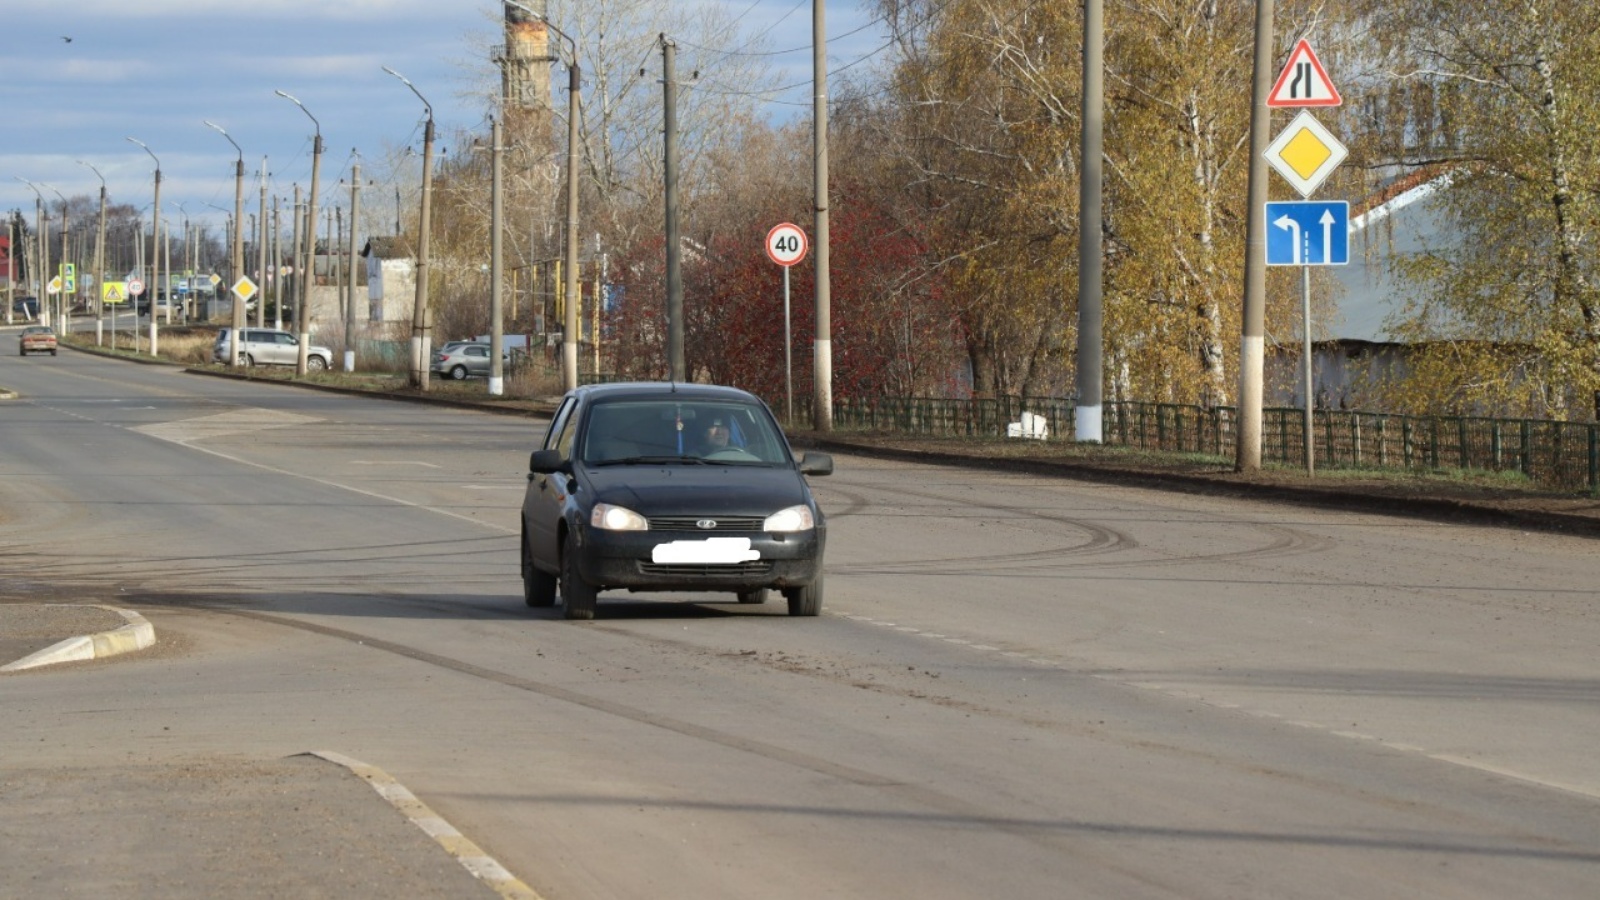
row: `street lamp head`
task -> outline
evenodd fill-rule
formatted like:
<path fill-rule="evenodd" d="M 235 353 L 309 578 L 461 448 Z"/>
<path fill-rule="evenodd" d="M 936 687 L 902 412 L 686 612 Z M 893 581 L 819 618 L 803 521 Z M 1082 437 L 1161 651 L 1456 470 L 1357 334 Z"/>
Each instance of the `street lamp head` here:
<path fill-rule="evenodd" d="M 224 136 L 235 148 L 238 154 L 238 158 L 242 163 L 242 149 L 226 130 L 208 120 L 203 120 L 203 124 L 215 130 Z"/>
<path fill-rule="evenodd" d="M 160 163 L 159 159 L 147 145 L 135 138 L 130 136 L 127 140 L 141 147 L 148 154 L 152 157 L 156 164 L 156 170 L 159 177 Z"/>
<path fill-rule="evenodd" d="M 433 119 L 433 114 L 431 105 L 415 86 L 415 85 L 404 76 L 395 70 L 387 66 L 381 66 L 382 70 L 387 73 L 398 79 L 404 84 L 424 103 L 427 118 L 430 123 Z"/>
<path fill-rule="evenodd" d="M 76 160 L 77 164 L 85 166 L 91 169 L 99 179 L 101 183 L 102 191 L 105 191 L 106 183 L 104 177 L 95 166 L 83 160 Z"/>
<path fill-rule="evenodd" d="M 320 124 L 299 99 L 281 90 L 275 90 L 274 93 L 289 100 L 301 109 L 313 122 L 319 142 L 320 144 Z"/>

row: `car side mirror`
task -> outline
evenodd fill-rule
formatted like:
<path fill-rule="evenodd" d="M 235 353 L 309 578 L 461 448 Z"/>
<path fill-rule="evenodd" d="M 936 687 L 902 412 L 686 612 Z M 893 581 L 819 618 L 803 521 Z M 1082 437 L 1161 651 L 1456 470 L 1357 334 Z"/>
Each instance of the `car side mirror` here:
<path fill-rule="evenodd" d="M 808 452 L 803 454 L 799 464 L 800 471 L 803 475 L 818 476 L 824 476 L 832 474 L 834 468 L 833 461 L 830 455 L 818 452 Z"/>
<path fill-rule="evenodd" d="M 550 474 L 569 471 L 569 466 L 558 450 L 549 449 L 534 450 L 530 456 L 529 468 L 530 474 Z"/>

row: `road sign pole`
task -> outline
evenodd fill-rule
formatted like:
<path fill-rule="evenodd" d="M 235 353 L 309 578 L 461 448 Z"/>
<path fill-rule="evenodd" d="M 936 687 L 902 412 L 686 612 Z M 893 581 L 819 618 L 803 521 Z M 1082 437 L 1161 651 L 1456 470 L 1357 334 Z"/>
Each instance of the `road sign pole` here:
<path fill-rule="evenodd" d="M 1310 302 L 1310 265 L 1301 265 L 1301 293 L 1303 317 L 1304 407 L 1304 447 L 1306 471 L 1308 475 L 1314 475 L 1314 440 L 1313 421 L 1314 417 L 1313 382 L 1313 369 Z"/>
<path fill-rule="evenodd" d="M 787 427 L 793 427 L 794 418 L 792 364 L 791 309 L 789 266 L 783 266 L 784 328 L 784 334 L 786 365 L 786 403 Z"/>

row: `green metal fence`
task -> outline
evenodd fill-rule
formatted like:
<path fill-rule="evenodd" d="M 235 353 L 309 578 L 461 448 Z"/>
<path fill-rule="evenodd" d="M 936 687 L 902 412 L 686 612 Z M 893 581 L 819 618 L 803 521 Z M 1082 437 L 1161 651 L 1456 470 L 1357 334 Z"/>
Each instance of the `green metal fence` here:
<path fill-rule="evenodd" d="M 1600 493 L 1600 424 L 1475 417 L 1423 417 L 1341 410 L 1317 410 L 1312 418 L 1313 440 L 1317 468 L 1365 468 L 1411 470 L 1513 471 L 1546 488 Z M 1070 399 L 1005 397 L 990 399 L 896 398 L 841 398 L 833 407 L 835 428 L 937 436 L 1001 437 L 1026 412 L 1043 417 L 1050 440 L 1072 440 L 1076 434 L 1075 405 Z M 1196 453 L 1230 457 L 1235 453 L 1237 417 L 1233 408 L 1120 401 L 1102 406 L 1102 442 L 1160 452 Z M 1305 412 L 1297 408 L 1266 408 L 1262 415 L 1262 461 L 1302 467 L 1305 463 Z M 809 398 L 796 398 L 799 422 L 811 421 Z"/>

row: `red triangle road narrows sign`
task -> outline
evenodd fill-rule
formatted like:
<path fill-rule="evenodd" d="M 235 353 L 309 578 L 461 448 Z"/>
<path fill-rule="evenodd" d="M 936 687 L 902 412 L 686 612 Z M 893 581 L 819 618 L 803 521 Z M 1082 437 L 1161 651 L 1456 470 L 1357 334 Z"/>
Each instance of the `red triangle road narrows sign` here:
<path fill-rule="evenodd" d="M 1342 102 L 1341 97 L 1307 40 L 1302 38 L 1297 43 L 1267 99 L 1267 106 L 1276 108 L 1298 107 L 1339 106 Z"/>

